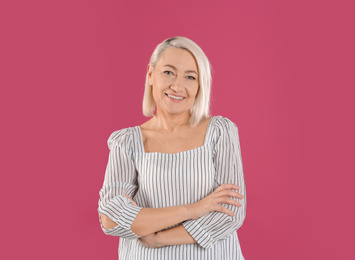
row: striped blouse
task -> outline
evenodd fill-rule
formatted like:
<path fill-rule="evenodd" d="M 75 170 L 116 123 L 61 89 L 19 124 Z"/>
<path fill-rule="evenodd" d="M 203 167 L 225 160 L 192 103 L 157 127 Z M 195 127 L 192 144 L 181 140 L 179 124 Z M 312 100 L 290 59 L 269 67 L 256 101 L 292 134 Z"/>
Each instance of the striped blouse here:
<path fill-rule="evenodd" d="M 101 228 L 105 234 L 120 237 L 118 252 L 120 260 L 200 260 L 240 260 L 244 259 L 236 230 L 242 225 L 246 215 L 246 192 L 241 153 L 238 131 L 237 125 L 227 118 L 220 116 L 215 116 L 210 119 L 203 146 L 177 153 L 144 152 L 143 140 L 140 126 L 126 128 L 113 132 L 108 139 L 108 146 L 110 150 L 108 162 L 98 204 L 98 212 L 104 214 L 119 225 L 111 229 L 105 229 L 100 221 Z M 195 220 L 187 220 L 173 226 L 181 224 L 198 243 L 191 244 L 166 246 L 158 248 L 149 248 L 140 244 L 138 240 L 139 236 L 132 232 L 131 225 L 136 216 L 143 207 L 158 208 L 195 203 L 210 194 L 219 186 L 225 183 L 234 183 L 242 188 L 237 191 L 243 195 L 243 199 L 233 198 L 242 203 L 242 208 L 228 204 L 221 204 L 235 213 L 234 217 L 217 211 L 211 212 Z M 127 193 L 139 206 L 133 206 L 130 200 L 126 198 Z"/>

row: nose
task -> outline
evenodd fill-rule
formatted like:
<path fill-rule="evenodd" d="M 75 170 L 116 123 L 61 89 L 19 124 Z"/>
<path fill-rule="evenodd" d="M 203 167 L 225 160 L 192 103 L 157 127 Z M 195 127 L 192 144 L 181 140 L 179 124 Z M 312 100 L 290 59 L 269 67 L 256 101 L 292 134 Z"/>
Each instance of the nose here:
<path fill-rule="evenodd" d="M 172 83 L 171 84 L 170 88 L 176 92 L 181 92 L 183 87 L 182 79 L 179 78 L 181 77 L 176 77 Z"/>

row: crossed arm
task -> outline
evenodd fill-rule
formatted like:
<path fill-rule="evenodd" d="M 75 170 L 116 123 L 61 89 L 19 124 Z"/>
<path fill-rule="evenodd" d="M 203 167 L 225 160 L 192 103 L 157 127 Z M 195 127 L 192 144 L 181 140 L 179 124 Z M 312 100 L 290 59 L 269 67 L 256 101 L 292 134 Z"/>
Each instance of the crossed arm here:
<path fill-rule="evenodd" d="M 173 245 L 192 244 L 196 242 L 192 237 L 181 224 L 177 226 L 163 231 L 154 232 L 150 234 L 145 235 L 138 238 L 139 242 L 144 246 L 154 248 L 161 247 L 169 245 Z M 164 210 L 158 209 L 153 215 L 155 215 L 159 218 L 152 222 L 149 223 L 164 225 L 164 224 L 169 226 L 172 223 L 170 222 L 179 221 L 178 219 L 183 219 L 187 212 L 187 207 L 178 207 L 165 210 L 165 214 L 163 214 Z M 144 223 L 144 219 L 149 218 L 152 214 L 151 209 L 147 208 L 141 210 L 132 224 L 132 229 L 137 235 L 142 234 L 139 232 L 146 228 L 142 225 Z M 100 217 L 103 225 L 106 229 L 110 229 L 116 227 L 117 225 L 116 223 L 106 216 L 100 213 Z M 173 220 L 166 216 L 173 216 L 180 216 Z M 163 221 L 170 219 L 169 223 Z M 161 228 L 157 225 L 154 229 Z M 141 229 L 135 230 L 141 225 Z M 133 205 L 137 205 L 133 201 L 132 199 Z"/>
<path fill-rule="evenodd" d="M 154 248 L 161 247 L 169 245 L 174 245 L 191 244 L 196 243 L 192 236 L 188 233 L 184 227 L 181 224 L 177 226 L 163 231 L 154 233 L 138 238 L 139 242 L 144 246 Z M 107 229 L 114 228 L 117 224 L 106 216 L 100 213 L 101 220 L 104 222 L 103 226 Z"/>
<path fill-rule="evenodd" d="M 139 242 L 144 246 L 154 248 L 161 247 L 169 245 L 174 245 L 191 244 L 196 243 L 192 236 L 188 233 L 184 227 L 181 224 L 177 226 L 163 231 L 154 233 L 138 238 Z M 107 229 L 114 228 L 117 224 L 106 216 L 100 213 L 100 216 L 104 226 Z"/>
<path fill-rule="evenodd" d="M 242 199 L 244 195 L 232 190 L 241 188 L 234 184 L 223 184 L 208 196 L 196 203 L 185 205 L 161 208 L 142 208 L 137 215 L 131 225 L 131 228 L 134 233 L 139 236 L 139 240 L 144 246 L 151 247 L 160 247 L 170 245 L 179 245 L 196 243 L 196 241 L 180 223 L 186 220 L 192 220 L 203 216 L 212 211 L 218 211 L 233 217 L 234 213 L 225 207 L 218 204 L 225 203 L 239 207 L 243 206 L 239 202 L 229 197 L 234 197 Z M 117 223 L 112 220 L 108 217 L 101 213 L 100 216 L 103 227 L 107 229 L 111 229 L 116 227 Z M 131 202 L 133 206 L 139 207 L 127 194 L 126 196 Z M 162 231 L 164 229 L 177 224 L 180 224 L 172 228 Z"/>

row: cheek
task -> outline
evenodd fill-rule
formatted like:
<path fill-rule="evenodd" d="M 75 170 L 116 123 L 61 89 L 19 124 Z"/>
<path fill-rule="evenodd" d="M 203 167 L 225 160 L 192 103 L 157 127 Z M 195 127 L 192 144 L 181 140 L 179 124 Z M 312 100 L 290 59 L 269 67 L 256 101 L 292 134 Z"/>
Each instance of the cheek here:
<path fill-rule="evenodd" d="M 193 86 L 195 87 L 191 88 L 191 90 L 189 94 L 191 96 L 196 98 L 197 95 L 199 91 L 199 86 Z"/>
<path fill-rule="evenodd" d="M 159 94 L 160 96 L 160 92 L 159 89 L 156 84 L 154 86 L 153 84 L 152 91 L 152 95 L 155 102 L 156 102 L 160 99 Z"/>
<path fill-rule="evenodd" d="M 154 81 L 156 82 L 154 82 L 159 89 L 164 89 L 171 84 L 172 80 L 170 78 L 164 77 L 159 77 L 159 78 Z"/>

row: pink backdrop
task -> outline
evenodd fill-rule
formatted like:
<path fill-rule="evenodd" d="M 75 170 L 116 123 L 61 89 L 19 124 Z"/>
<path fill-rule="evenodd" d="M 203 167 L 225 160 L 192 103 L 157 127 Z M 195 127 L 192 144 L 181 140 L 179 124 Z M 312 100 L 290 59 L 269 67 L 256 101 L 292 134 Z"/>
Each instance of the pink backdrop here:
<path fill-rule="evenodd" d="M 1 114 L 1 259 L 117 259 L 118 238 L 105 236 L 98 223 L 97 203 L 109 152 L 106 141 L 110 133 L 121 128 L 140 124 L 147 120 L 141 113 L 141 106 L 146 67 L 154 47 L 165 38 L 178 35 L 189 37 L 201 46 L 214 67 L 212 108 L 213 114 L 226 116 L 238 125 L 241 145 L 248 199 L 246 220 L 238 232 L 243 253 L 247 260 L 353 259 L 354 195 L 351 191 L 354 181 L 354 108 L 351 103 L 354 97 L 354 32 L 353 7 L 350 1 L 285 1 L 281 0 L 169 1 L 140 1 L 66 0 L 56 1 L 35 0 L 31 1 L 0 1 L 1 47 L 0 52 Z"/>

